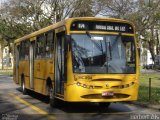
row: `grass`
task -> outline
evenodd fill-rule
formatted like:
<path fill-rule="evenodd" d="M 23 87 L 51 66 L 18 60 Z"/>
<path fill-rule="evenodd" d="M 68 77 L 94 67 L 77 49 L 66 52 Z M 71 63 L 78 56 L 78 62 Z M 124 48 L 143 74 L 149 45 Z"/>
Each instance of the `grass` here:
<path fill-rule="evenodd" d="M 9 69 L 11 70 L 0 70 L 0 75 L 7 75 L 12 76 L 13 74 L 13 70 Z"/>
<path fill-rule="evenodd" d="M 140 77 L 140 85 L 143 86 L 148 86 L 149 84 L 149 78 L 151 78 L 151 85 L 154 87 L 160 88 L 160 73 L 151 73 L 149 74 L 141 74 Z"/>
<path fill-rule="evenodd" d="M 151 98 L 149 101 L 149 87 L 145 86 L 140 86 L 139 93 L 139 97 L 138 101 L 144 103 L 159 104 L 160 104 L 160 88 L 156 88 L 152 87 L 151 92 Z"/>
<path fill-rule="evenodd" d="M 155 104 L 160 104 L 160 73 L 150 73 L 146 74 L 141 74 L 140 77 L 140 84 L 139 93 L 139 97 L 138 101 L 143 103 L 147 103 L 148 105 L 148 103 Z M 151 98 L 149 101 L 149 78 L 151 78 Z"/>

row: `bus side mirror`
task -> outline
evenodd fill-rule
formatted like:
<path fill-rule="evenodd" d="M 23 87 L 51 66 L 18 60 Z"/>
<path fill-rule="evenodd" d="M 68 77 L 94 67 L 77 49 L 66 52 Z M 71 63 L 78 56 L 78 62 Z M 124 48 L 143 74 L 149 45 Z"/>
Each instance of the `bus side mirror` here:
<path fill-rule="evenodd" d="M 65 51 L 68 51 L 68 47 L 70 52 L 71 48 L 71 36 L 69 35 L 65 35 Z"/>

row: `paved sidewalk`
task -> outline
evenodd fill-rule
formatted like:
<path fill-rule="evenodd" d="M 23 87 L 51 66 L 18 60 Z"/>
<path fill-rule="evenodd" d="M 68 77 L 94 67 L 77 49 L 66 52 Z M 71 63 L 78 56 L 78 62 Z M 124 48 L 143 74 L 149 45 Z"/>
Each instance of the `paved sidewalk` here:
<path fill-rule="evenodd" d="M 156 70 L 148 69 L 141 69 L 141 71 L 139 72 L 144 73 L 160 73 L 160 70 Z"/>

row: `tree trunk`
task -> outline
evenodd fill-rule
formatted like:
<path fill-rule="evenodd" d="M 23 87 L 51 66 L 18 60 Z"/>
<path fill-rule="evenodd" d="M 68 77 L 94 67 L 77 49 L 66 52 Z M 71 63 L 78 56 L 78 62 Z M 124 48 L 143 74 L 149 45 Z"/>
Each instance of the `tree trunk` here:
<path fill-rule="evenodd" d="M 158 30 L 156 30 L 156 41 L 157 39 L 156 48 L 156 55 L 160 55 L 160 42 Z"/>
<path fill-rule="evenodd" d="M 153 41 L 149 41 L 148 40 L 149 50 L 151 54 L 152 60 L 155 61 L 155 59 L 154 48 L 152 42 Z"/>
<path fill-rule="evenodd" d="M 154 39 L 154 32 L 152 27 L 151 30 L 151 37 L 149 41 L 148 40 L 149 50 L 151 54 L 151 57 L 154 63 L 155 60 L 155 56 L 154 47 L 155 44 Z"/>
<path fill-rule="evenodd" d="M 3 60 L 3 51 L 4 47 L 2 42 L 1 46 L 1 50 L 2 54 L 1 55 L 2 65 L 1 69 L 3 70 L 4 69 Z"/>

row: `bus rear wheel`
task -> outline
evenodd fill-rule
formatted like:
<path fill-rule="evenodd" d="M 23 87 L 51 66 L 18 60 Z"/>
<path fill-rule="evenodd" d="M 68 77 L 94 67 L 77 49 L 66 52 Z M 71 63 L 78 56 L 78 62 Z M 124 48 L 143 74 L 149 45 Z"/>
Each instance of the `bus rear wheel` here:
<path fill-rule="evenodd" d="M 111 103 L 109 102 L 100 102 L 99 104 L 100 108 L 108 108 L 109 107 Z"/>
<path fill-rule="evenodd" d="M 57 107 L 58 105 L 58 101 L 55 97 L 54 95 L 54 91 L 52 87 L 50 87 L 49 90 L 49 102 L 51 107 Z"/>

